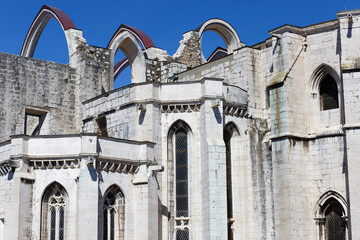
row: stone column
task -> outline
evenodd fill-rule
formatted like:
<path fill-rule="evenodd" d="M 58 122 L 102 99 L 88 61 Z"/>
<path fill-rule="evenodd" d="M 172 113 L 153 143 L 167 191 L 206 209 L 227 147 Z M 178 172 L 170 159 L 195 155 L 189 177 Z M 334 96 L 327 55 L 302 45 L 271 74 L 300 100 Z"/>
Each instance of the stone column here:
<path fill-rule="evenodd" d="M 226 151 L 223 139 L 223 117 L 222 101 L 215 98 L 213 99 L 205 100 L 201 107 L 201 174 L 202 182 L 201 186 L 202 196 L 202 239 L 219 240 L 219 239 L 226 240 L 227 238 L 227 216 L 226 183 Z M 203 88 L 203 95 L 216 95 L 221 96 L 221 90 L 217 95 L 216 93 L 217 89 L 222 89 L 222 81 L 217 80 L 213 81 L 210 79 L 205 81 Z M 218 106 L 214 107 L 214 100 L 219 102 Z"/>
<path fill-rule="evenodd" d="M 32 235 L 32 213 L 33 185 L 34 179 L 32 175 L 27 172 L 28 165 L 24 161 L 23 159 L 16 159 L 18 160 L 11 161 L 10 165 L 12 165 L 12 171 L 8 173 L 8 178 L 11 183 L 11 190 L 9 196 L 9 200 L 6 204 L 5 208 L 4 229 L 4 239 L 13 239 L 24 240 L 31 239 Z"/>
<path fill-rule="evenodd" d="M 80 172 L 78 180 L 78 186 L 77 209 L 77 239 L 98 240 L 98 180 L 97 173 L 93 165 L 94 158 L 87 157 L 89 158 L 82 158 L 80 165 Z"/>
<path fill-rule="evenodd" d="M 138 173 L 135 176 L 134 174 L 133 183 L 135 187 L 134 210 L 134 222 L 135 226 L 134 231 L 134 240 L 158 240 L 158 220 L 158 184 L 153 172 L 158 171 L 157 167 L 148 167 L 145 165 L 141 165 Z"/>

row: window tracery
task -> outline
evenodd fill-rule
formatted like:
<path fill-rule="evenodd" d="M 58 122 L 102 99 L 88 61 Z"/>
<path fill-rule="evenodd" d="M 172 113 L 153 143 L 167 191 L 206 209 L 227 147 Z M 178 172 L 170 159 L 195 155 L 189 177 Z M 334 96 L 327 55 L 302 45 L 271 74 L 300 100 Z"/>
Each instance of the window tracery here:
<path fill-rule="evenodd" d="M 123 194 L 120 189 L 116 186 L 111 186 L 106 192 L 104 196 L 103 203 L 103 240 L 120 240 L 124 239 L 125 235 L 124 236 L 125 230 L 125 198 Z"/>
<path fill-rule="evenodd" d="M 48 187 L 43 196 L 42 203 L 42 216 L 41 235 L 42 239 L 57 240 L 65 240 L 66 210 L 67 195 L 65 189 L 61 185 L 57 183 L 53 183 L 52 185 Z"/>

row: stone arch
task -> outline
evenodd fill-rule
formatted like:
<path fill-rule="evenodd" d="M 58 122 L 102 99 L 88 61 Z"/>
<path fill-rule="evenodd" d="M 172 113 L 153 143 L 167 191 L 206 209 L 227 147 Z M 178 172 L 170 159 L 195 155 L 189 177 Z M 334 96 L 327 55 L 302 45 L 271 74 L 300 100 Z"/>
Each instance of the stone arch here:
<path fill-rule="evenodd" d="M 234 122 L 230 121 L 224 126 L 223 135 L 223 139 L 225 144 L 226 154 L 226 189 L 227 211 L 227 215 L 228 223 L 227 227 L 228 237 L 229 240 L 233 240 L 234 238 L 234 198 L 234 191 L 233 184 L 234 180 L 233 177 L 234 165 L 234 161 L 239 158 L 236 150 L 239 146 L 239 140 L 240 134 L 238 128 Z"/>
<path fill-rule="evenodd" d="M 182 217 L 177 216 L 177 209 L 176 205 L 177 181 L 176 175 L 177 169 L 176 162 L 177 164 L 177 156 L 176 137 L 177 133 L 186 131 L 187 141 L 187 163 L 186 167 L 188 171 L 190 167 L 191 169 L 192 149 L 188 146 L 192 146 L 191 142 L 192 136 L 192 131 L 189 125 L 184 121 L 179 119 L 172 124 L 169 129 L 167 139 L 167 169 L 169 176 L 168 183 L 168 194 L 173 197 L 168 199 L 169 213 L 169 236 L 173 236 L 173 239 L 179 239 L 176 237 L 184 236 L 184 237 L 188 236 L 191 227 L 189 224 L 189 219 L 181 221 Z M 188 204 L 187 207 L 188 218 L 192 217 L 191 216 L 191 201 L 189 201 L 191 197 L 190 189 L 189 185 L 191 177 L 191 170 L 187 175 L 187 187 L 189 191 L 187 193 Z"/>
<path fill-rule="evenodd" d="M 113 188 L 115 188 L 119 189 L 122 194 L 126 200 L 126 196 L 124 191 L 118 184 L 114 183 L 114 184 L 109 185 L 104 192 L 102 197 L 104 197 L 108 192 L 110 190 Z"/>
<path fill-rule="evenodd" d="M 122 24 L 117 30 L 107 45 L 107 49 L 111 49 L 111 67 L 114 74 L 111 79 L 110 84 L 111 84 L 110 88 L 113 88 L 114 79 L 129 65 L 131 65 L 132 71 L 132 83 L 146 82 L 146 64 L 145 62 L 146 54 L 143 53 L 143 49 L 146 49 L 155 46 L 150 37 L 140 30 L 134 27 L 128 26 Z M 114 58 L 116 53 L 119 48 L 126 56 L 126 57 L 114 66 Z"/>
<path fill-rule="evenodd" d="M 63 236 L 64 238 L 67 234 L 67 227 L 68 203 L 68 195 L 66 189 L 58 182 L 54 181 L 45 188 L 41 200 L 41 239 L 46 239 L 55 238 L 55 235 Z"/>
<path fill-rule="evenodd" d="M 331 190 L 329 191 L 328 191 L 321 196 L 317 202 L 315 208 L 315 218 L 322 218 L 324 213 L 324 209 L 329 201 L 333 200 L 340 204 L 344 212 L 343 211 L 344 216 L 348 216 L 347 209 L 347 203 L 344 197 L 340 194 L 335 191 Z"/>
<path fill-rule="evenodd" d="M 341 99 L 342 90 L 341 79 L 339 75 L 335 69 L 327 64 L 323 63 L 317 67 L 314 71 L 310 79 L 310 92 L 313 99 L 317 99 L 319 103 L 319 107 L 322 111 L 328 109 L 341 108 Z M 334 102 L 330 108 L 323 106 L 326 106 L 323 101 L 321 92 L 323 87 L 331 91 L 333 96 Z"/>
<path fill-rule="evenodd" d="M 227 123 L 224 128 L 224 131 L 228 131 L 231 135 L 230 137 L 239 136 L 240 134 L 238 126 L 233 122 L 231 121 Z"/>
<path fill-rule="evenodd" d="M 104 239 L 124 239 L 125 235 L 125 221 L 126 217 L 125 216 L 126 212 L 125 208 L 126 204 L 126 199 L 124 194 L 121 188 L 116 184 L 112 184 L 114 185 L 109 186 L 105 192 L 102 198 L 102 210 L 101 208 L 102 216 L 102 234 Z"/>
<path fill-rule="evenodd" d="M 168 137 L 175 133 L 176 131 L 176 130 L 182 127 L 189 133 L 192 134 L 192 131 L 189 125 L 186 121 L 180 119 L 178 120 L 177 120 L 172 124 L 171 125 L 168 132 Z"/>
<path fill-rule="evenodd" d="M 36 16 L 29 29 L 25 38 L 20 55 L 26 57 L 33 57 L 34 52 L 39 39 L 41 35 L 43 30 L 47 24 L 50 19 L 53 18 L 60 24 L 65 34 L 67 42 L 69 53 L 70 55 L 70 50 L 71 40 L 66 33 L 67 30 L 72 29 L 76 29 L 75 25 L 67 14 L 61 10 L 57 8 L 45 5 L 44 4 Z"/>
<path fill-rule="evenodd" d="M 123 58 L 123 59 L 116 63 L 114 67 L 114 82 L 116 79 L 123 70 L 129 66 L 129 62 L 128 58 Z"/>
<path fill-rule="evenodd" d="M 317 67 L 314 71 L 311 77 L 310 82 L 310 90 L 312 94 L 316 94 L 319 92 L 321 81 L 328 75 L 329 75 L 334 79 L 336 83 L 338 88 L 338 92 L 342 92 L 340 91 L 341 87 L 341 84 L 339 75 L 334 68 L 328 65 L 328 64 L 323 63 Z"/>
<path fill-rule="evenodd" d="M 245 45 L 241 42 L 239 37 L 235 29 L 227 22 L 221 19 L 214 18 L 208 20 L 195 29 L 195 31 L 199 33 L 200 44 L 200 48 L 201 48 L 202 42 L 202 38 L 203 34 L 207 31 L 212 31 L 216 33 L 222 38 L 226 45 L 228 54 L 232 53 L 234 50 L 239 48 Z M 203 55 L 202 49 L 200 49 L 203 62 L 205 62 L 205 59 Z"/>
<path fill-rule="evenodd" d="M 317 203 L 315 207 L 315 221 L 317 230 L 317 234 L 320 240 L 324 240 L 330 238 L 329 234 L 339 237 L 341 237 L 337 239 L 346 239 L 347 231 L 347 224 L 348 217 L 346 200 L 338 193 L 334 191 L 328 191 L 321 196 Z"/>

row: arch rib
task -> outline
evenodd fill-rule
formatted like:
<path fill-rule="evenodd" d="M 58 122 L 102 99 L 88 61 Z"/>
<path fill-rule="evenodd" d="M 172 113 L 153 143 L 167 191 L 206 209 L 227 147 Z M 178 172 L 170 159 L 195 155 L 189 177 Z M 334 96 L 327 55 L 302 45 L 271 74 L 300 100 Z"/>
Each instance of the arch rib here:
<path fill-rule="evenodd" d="M 245 45 L 241 42 L 239 37 L 235 29 L 227 22 L 221 19 L 214 18 L 208 20 L 195 29 L 195 31 L 199 33 L 200 42 L 200 46 L 201 46 L 202 38 L 203 34 L 207 31 L 212 31 L 216 33 L 222 38 L 226 45 L 228 54 L 232 53 L 235 50 Z M 205 61 L 205 59 L 201 51 L 203 61 Z"/>
<path fill-rule="evenodd" d="M 338 91 L 340 92 L 341 82 L 340 84 L 340 79 L 339 75 L 335 69 L 327 64 L 323 63 L 322 63 L 315 69 L 310 79 L 310 89 L 312 93 L 317 93 L 319 90 L 321 82 L 324 78 L 326 75 L 330 75 L 335 81 L 338 87 Z"/>
<path fill-rule="evenodd" d="M 30 27 L 28 31 L 22 47 L 21 54 L 19 55 L 27 57 L 32 57 L 34 53 L 36 46 L 41 35 L 43 30 L 50 19 L 53 18 L 57 20 L 61 26 L 64 32 L 69 29 L 76 29 L 75 25 L 67 14 L 61 10 L 57 8 L 45 5 L 44 4 L 36 16 Z"/>
<path fill-rule="evenodd" d="M 134 27 L 122 24 L 121 24 L 109 42 L 107 46 L 108 50 L 113 43 L 117 37 L 121 32 L 127 31 L 131 33 L 142 45 L 144 49 L 150 48 L 151 47 L 155 47 L 154 43 L 153 42 L 149 36 L 142 31 Z"/>

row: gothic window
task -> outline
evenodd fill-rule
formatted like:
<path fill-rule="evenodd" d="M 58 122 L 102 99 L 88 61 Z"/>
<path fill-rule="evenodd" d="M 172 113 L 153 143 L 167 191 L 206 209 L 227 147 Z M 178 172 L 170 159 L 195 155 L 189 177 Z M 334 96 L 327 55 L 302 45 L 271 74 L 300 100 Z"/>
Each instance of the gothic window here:
<path fill-rule="evenodd" d="M 177 121 L 170 130 L 169 135 L 168 147 L 169 155 L 168 154 L 169 162 L 169 171 L 173 173 L 169 183 L 170 185 L 170 193 L 173 197 L 169 204 L 170 208 L 170 214 L 171 218 L 170 223 L 170 234 L 177 240 L 186 240 L 190 239 L 189 220 L 190 220 L 189 205 L 189 135 L 190 129 L 187 124 L 181 121 Z"/>
<path fill-rule="evenodd" d="M 337 85 L 335 81 L 330 75 L 326 75 L 322 80 L 320 86 L 320 97 L 321 109 L 323 110 L 327 110 L 339 108 L 338 94 L 338 90 Z"/>
<path fill-rule="evenodd" d="M 123 194 L 117 186 L 113 185 L 106 192 L 104 196 L 103 203 L 103 240 L 120 240 L 124 239 L 125 221 L 125 199 Z"/>
<path fill-rule="evenodd" d="M 58 183 L 54 183 L 48 187 L 45 192 L 42 199 L 42 209 L 41 232 L 41 239 L 48 240 L 64 240 L 65 238 L 66 213 L 66 209 L 67 195 L 65 189 Z"/>
<path fill-rule="evenodd" d="M 345 202 L 340 195 L 333 192 L 328 193 L 324 194 L 323 200 L 319 200 L 319 208 L 317 211 L 317 216 L 315 219 L 317 223 L 319 231 L 319 240 L 346 240 L 347 224 L 347 217 L 343 206 Z M 340 204 L 341 201 L 343 204 Z"/>
<path fill-rule="evenodd" d="M 232 159 L 233 153 L 231 149 L 231 144 L 233 141 L 232 137 L 239 134 L 237 129 L 233 123 L 228 123 L 225 127 L 223 136 L 225 144 L 226 150 L 226 179 L 227 201 L 227 212 L 228 224 L 227 229 L 228 227 L 228 240 L 230 240 L 234 239 L 233 232 L 233 225 L 234 221 L 233 216 L 233 192 L 232 187 L 233 189 L 232 182 Z"/>
<path fill-rule="evenodd" d="M 325 215 L 325 219 L 326 239 L 329 240 L 345 240 L 345 235 L 346 225 L 344 220 L 342 217 L 342 210 L 340 205 L 336 203 L 332 203 L 326 210 Z"/>
<path fill-rule="evenodd" d="M 188 217 L 188 152 L 187 133 L 184 128 L 179 128 L 175 134 L 176 158 L 175 174 L 176 180 L 176 217 Z"/>

